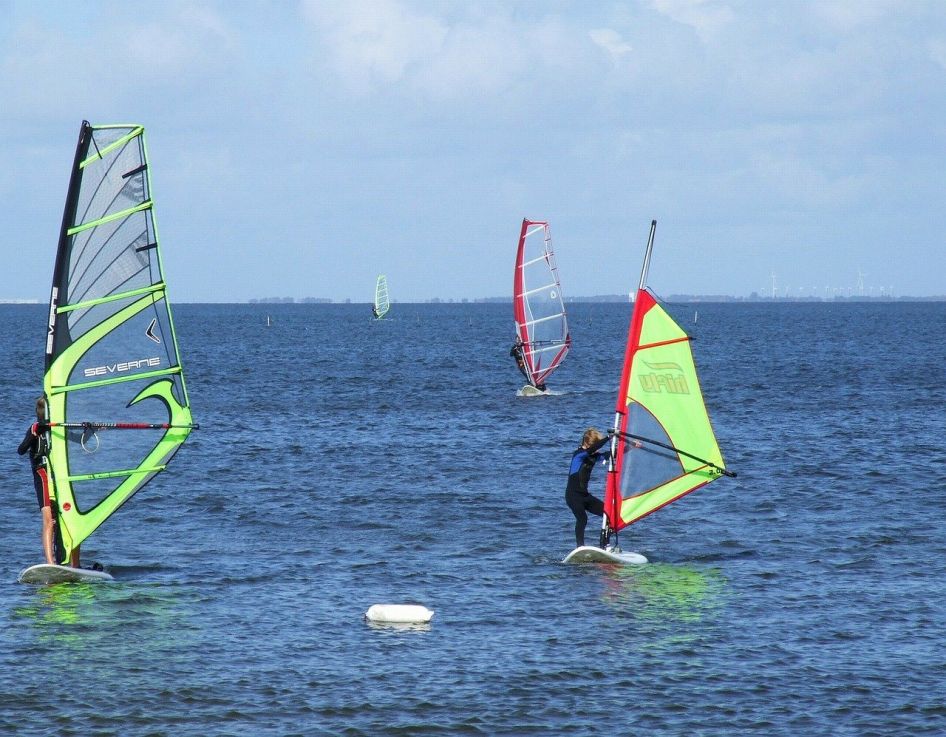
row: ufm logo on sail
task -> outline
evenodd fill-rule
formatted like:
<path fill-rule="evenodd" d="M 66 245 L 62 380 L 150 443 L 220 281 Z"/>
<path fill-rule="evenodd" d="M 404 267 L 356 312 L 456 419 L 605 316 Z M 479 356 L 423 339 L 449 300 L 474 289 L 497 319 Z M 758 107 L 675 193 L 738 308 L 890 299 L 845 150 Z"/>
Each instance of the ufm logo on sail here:
<path fill-rule="evenodd" d="M 650 369 L 650 373 L 643 373 L 638 376 L 642 390 L 649 393 L 689 394 L 690 392 L 685 376 L 679 364 L 671 362 L 653 363 L 644 362 L 645 366 Z"/>

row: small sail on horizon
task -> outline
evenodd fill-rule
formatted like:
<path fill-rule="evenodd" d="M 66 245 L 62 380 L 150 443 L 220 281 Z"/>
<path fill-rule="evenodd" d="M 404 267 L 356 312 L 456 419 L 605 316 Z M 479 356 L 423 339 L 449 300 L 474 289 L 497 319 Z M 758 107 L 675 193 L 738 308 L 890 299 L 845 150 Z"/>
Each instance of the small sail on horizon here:
<path fill-rule="evenodd" d="M 163 471 L 192 429 L 197 427 L 192 420 L 160 255 L 143 127 L 136 125 L 95 125 L 82 121 L 62 222 L 51 290 L 43 388 L 48 405 L 50 493 L 55 503 L 59 562 L 68 563 L 72 551 L 157 474 Z"/>
<path fill-rule="evenodd" d="M 524 219 L 521 228 L 514 273 L 513 304 L 517 335 L 517 347 L 521 352 L 522 370 L 531 385 L 540 389 L 566 356 L 571 344 L 563 295 L 551 243 L 549 222 Z"/>
<path fill-rule="evenodd" d="M 636 521 L 723 475 L 736 476 L 727 470 L 706 409 L 698 378 L 688 335 L 661 306 L 646 285 L 656 224 L 652 221 L 639 287 L 635 296 L 615 414 L 611 459 L 607 476 L 601 546 L 605 547 L 611 536 Z"/>
<path fill-rule="evenodd" d="M 382 319 L 388 312 L 390 307 L 387 284 L 385 275 L 382 274 L 377 277 L 375 296 L 373 307 L 373 314 L 376 319 Z"/>

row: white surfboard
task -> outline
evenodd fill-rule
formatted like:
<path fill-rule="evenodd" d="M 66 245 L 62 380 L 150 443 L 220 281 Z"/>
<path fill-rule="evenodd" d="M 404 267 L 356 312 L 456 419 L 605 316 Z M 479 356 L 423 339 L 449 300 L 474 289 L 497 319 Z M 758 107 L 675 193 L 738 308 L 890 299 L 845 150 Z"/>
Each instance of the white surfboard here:
<path fill-rule="evenodd" d="M 626 565 L 638 565 L 648 563 L 647 558 L 639 553 L 631 552 L 624 552 L 619 549 L 605 549 L 595 546 L 581 546 L 570 552 L 564 559 L 563 563 L 577 564 L 584 563 L 604 563 Z"/>
<path fill-rule="evenodd" d="M 549 395 L 550 392 L 546 389 L 545 391 L 539 389 L 531 385 L 525 385 L 517 392 L 517 396 L 523 397 L 544 396 Z"/>
<path fill-rule="evenodd" d="M 114 580 L 112 576 L 104 571 L 49 564 L 38 564 L 25 569 L 19 574 L 18 582 L 28 584 L 51 584 L 71 582 L 98 582 Z"/>
<path fill-rule="evenodd" d="M 385 623 L 428 623 L 434 615 L 434 612 L 421 605 L 401 604 L 375 604 L 368 609 L 365 616 L 370 622 Z"/>

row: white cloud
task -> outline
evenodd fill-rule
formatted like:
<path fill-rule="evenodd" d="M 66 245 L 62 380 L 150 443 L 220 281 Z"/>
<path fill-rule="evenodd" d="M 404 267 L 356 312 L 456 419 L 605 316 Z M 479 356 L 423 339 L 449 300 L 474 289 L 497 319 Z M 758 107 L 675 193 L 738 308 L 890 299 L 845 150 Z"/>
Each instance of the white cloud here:
<path fill-rule="evenodd" d="M 402 80 L 410 67 L 429 61 L 439 50 L 447 33 L 447 27 L 442 21 L 428 14 L 415 12 L 394 0 L 368 0 L 361 2 L 306 0 L 302 4 L 304 18 L 322 33 L 336 72 L 351 86 L 363 88 Z"/>
<path fill-rule="evenodd" d="M 314 32 L 313 49 L 334 78 L 351 92 L 367 94 L 394 89 L 436 101 L 481 100 L 513 88 L 535 91 L 546 81 L 557 85 L 564 79 L 572 79 L 587 68 L 588 50 L 587 35 L 579 23 L 552 16 L 525 19 L 501 6 L 435 5 L 436 11 L 429 10 L 429 4 L 386 0 L 365 0 L 356 3 L 303 0 L 303 17 Z M 620 39 L 606 38 L 612 53 L 621 53 Z"/>
<path fill-rule="evenodd" d="M 120 56 L 128 61 L 130 65 L 149 75 L 161 75 L 171 72 L 185 72 L 211 64 L 221 49 L 225 51 L 232 50 L 238 38 L 222 18 L 207 8 L 195 7 L 182 7 L 179 12 L 167 17 L 150 19 L 146 24 L 130 23 L 120 36 L 123 40 Z"/>
<path fill-rule="evenodd" d="M 651 6 L 658 12 L 679 23 L 692 27 L 700 38 L 705 42 L 716 36 L 734 21 L 736 16 L 728 4 L 714 0 L 651 0 Z"/>
<path fill-rule="evenodd" d="M 503 23 L 492 19 L 478 24 L 466 23 L 457 25 L 451 29 L 443 45 L 424 67 L 418 70 L 415 83 L 420 91 L 437 98 L 457 98 L 474 93 L 480 94 L 500 91 L 518 76 L 527 61 L 522 37 L 518 37 L 514 29 Z"/>
<path fill-rule="evenodd" d="M 112 114 L 117 108 L 119 117 L 126 117 L 129 107 L 139 110 L 144 100 L 154 97 L 154 88 L 173 89 L 176 94 L 195 86 L 207 91 L 206 81 L 219 79 L 221 71 L 230 69 L 237 38 L 222 18 L 208 9 L 174 5 L 142 22 L 135 16 L 120 16 L 107 24 L 99 24 L 96 14 L 78 6 L 72 16 L 54 17 L 40 14 L 30 17 L 11 28 L 0 51 L 0 94 L 7 109 L 23 120 L 56 119 L 66 111 L 82 110 L 88 117 L 99 113 Z M 141 97 L 142 85 L 152 87 L 151 96 Z M 81 31 L 70 30 L 70 24 L 79 27 Z"/>
<path fill-rule="evenodd" d="M 607 28 L 590 30 L 588 34 L 594 43 L 608 53 L 613 63 L 617 64 L 624 55 L 632 51 L 632 46 L 627 42 L 623 38 L 617 31 Z"/>

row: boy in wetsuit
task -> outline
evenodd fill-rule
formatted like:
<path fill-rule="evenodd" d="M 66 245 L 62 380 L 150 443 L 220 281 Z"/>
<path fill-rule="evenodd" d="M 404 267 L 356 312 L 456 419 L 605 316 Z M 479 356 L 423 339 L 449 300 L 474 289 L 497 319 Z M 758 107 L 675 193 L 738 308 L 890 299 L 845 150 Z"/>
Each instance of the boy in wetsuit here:
<path fill-rule="evenodd" d="M 575 531 L 576 547 L 584 546 L 584 533 L 588 518 L 587 511 L 600 517 L 603 513 L 603 502 L 589 493 L 588 484 L 594 465 L 600 460 L 610 458 L 610 451 L 598 452 L 603 445 L 608 442 L 608 436 L 604 435 L 594 428 L 588 428 L 583 435 L 581 445 L 572 455 L 565 495 L 565 501 L 576 518 Z"/>
<path fill-rule="evenodd" d="M 47 465 L 48 448 L 45 434 L 49 431 L 49 426 L 46 422 L 46 400 L 41 397 L 36 400 L 36 422 L 29 427 L 23 440 L 18 448 L 18 454 L 22 455 L 29 452 L 33 481 L 38 503 L 42 516 L 42 541 L 46 562 L 50 564 L 57 564 L 54 554 L 54 526 L 51 502 L 49 494 L 49 485 Z"/>

